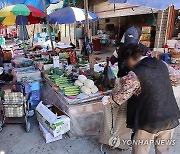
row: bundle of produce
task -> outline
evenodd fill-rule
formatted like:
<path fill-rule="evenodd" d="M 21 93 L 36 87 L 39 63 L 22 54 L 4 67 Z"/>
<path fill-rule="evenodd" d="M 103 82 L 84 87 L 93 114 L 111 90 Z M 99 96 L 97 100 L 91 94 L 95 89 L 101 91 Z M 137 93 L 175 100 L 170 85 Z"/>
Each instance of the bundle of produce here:
<path fill-rule="evenodd" d="M 56 85 L 59 86 L 60 89 L 63 90 L 64 90 L 64 88 L 73 86 L 73 85 L 67 77 L 60 77 L 62 78 L 57 78 L 54 80 Z"/>
<path fill-rule="evenodd" d="M 54 83 L 55 81 L 55 79 L 59 78 L 59 75 L 54 75 L 56 74 L 52 75 L 51 74 L 50 78 Z"/>
<path fill-rule="evenodd" d="M 79 75 L 75 69 L 75 71 L 71 70 L 74 71 L 68 75 L 68 78 L 73 82 L 75 82 L 77 79 Z"/>
<path fill-rule="evenodd" d="M 79 87 L 77 86 L 67 86 L 66 88 L 65 86 L 63 90 L 65 95 L 70 97 L 71 96 L 76 96 L 80 94 L 81 92 Z"/>
<path fill-rule="evenodd" d="M 53 59 L 51 58 L 49 59 L 43 59 L 42 63 L 43 61 L 43 64 L 53 64 Z"/>
<path fill-rule="evenodd" d="M 79 75 L 78 80 L 75 81 L 75 86 L 81 87 L 81 92 L 86 95 L 94 94 L 98 92 L 98 89 L 96 85 L 95 85 L 93 80 L 87 79 L 87 77 L 83 75 Z"/>
<path fill-rule="evenodd" d="M 76 68 L 83 67 L 87 64 L 88 64 L 88 62 L 84 60 L 83 60 L 79 62 L 75 65 Z"/>
<path fill-rule="evenodd" d="M 19 43 L 19 48 L 22 49 L 29 49 L 30 48 L 30 44 L 28 43 L 21 43 L 20 45 Z"/>
<path fill-rule="evenodd" d="M 65 71 L 61 69 L 57 68 L 50 68 L 50 69 L 45 71 L 46 74 L 51 75 L 56 75 L 60 76 L 66 73 L 65 72 Z"/>
<path fill-rule="evenodd" d="M 65 59 L 69 58 L 69 53 L 65 52 L 67 53 L 60 53 L 59 56 L 60 59 Z"/>
<path fill-rule="evenodd" d="M 16 58 L 11 61 L 12 65 L 13 66 L 17 68 L 26 67 L 32 66 L 33 64 L 33 60 L 26 58 Z"/>

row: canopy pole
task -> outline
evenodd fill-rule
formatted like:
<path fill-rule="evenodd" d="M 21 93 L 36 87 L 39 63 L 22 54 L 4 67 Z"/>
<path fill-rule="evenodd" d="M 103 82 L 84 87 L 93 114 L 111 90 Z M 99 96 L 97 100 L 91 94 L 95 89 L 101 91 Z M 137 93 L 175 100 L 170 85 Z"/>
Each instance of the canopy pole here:
<path fill-rule="evenodd" d="M 74 25 L 74 43 L 77 47 L 77 45 L 76 32 L 76 30 L 77 24 L 75 20 Z"/>
<path fill-rule="evenodd" d="M 157 47 L 156 56 L 157 59 L 159 52 L 160 41 L 162 28 L 162 25 L 164 21 L 163 17 L 164 15 L 164 11 L 163 9 L 161 16 L 161 20 L 159 32 L 158 37 Z"/>
<path fill-rule="evenodd" d="M 33 29 L 32 42 L 32 48 L 34 44 L 35 43 L 33 43 L 35 31 L 35 25 L 34 23 Z"/>
<path fill-rule="evenodd" d="M 25 36 L 24 31 L 24 27 L 22 17 L 21 15 L 21 22 L 23 24 L 19 26 L 22 26 L 23 40 L 23 44 L 25 42 L 25 38 L 24 34 Z"/>
<path fill-rule="evenodd" d="M 69 31 L 70 43 L 72 43 L 71 34 L 71 28 L 69 23 Z"/>
<path fill-rule="evenodd" d="M 48 29 L 49 37 L 51 44 L 53 53 L 55 54 L 54 45 L 53 44 L 51 32 L 50 25 L 47 12 L 45 0 L 42 0 L 45 13 L 46 20 Z"/>
<path fill-rule="evenodd" d="M 86 34 L 90 40 L 90 38 L 91 38 L 89 30 L 89 25 L 88 10 L 88 0 L 84 0 L 84 4 L 85 14 L 85 24 Z M 90 53 L 89 52 L 89 56 L 90 70 L 91 74 L 95 73 L 94 72 L 94 55 Z"/>

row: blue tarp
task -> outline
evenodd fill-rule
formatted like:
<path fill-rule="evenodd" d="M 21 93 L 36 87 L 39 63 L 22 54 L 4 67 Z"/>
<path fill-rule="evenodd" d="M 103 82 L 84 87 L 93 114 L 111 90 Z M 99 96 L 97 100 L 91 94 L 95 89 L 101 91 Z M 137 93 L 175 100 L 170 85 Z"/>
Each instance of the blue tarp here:
<path fill-rule="evenodd" d="M 134 5 L 143 6 L 152 7 L 150 8 L 164 9 L 168 8 L 168 5 L 169 7 L 172 3 L 175 7 L 175 8 L 179 9 L 180 7 L 180 0 L 162 0 L 164 1 L 158 0 L 108 0 L 109 3 L 126 3 Z"/>
<path fill-rule="evenodd" d="M 21 4 L 26 4 L 31 5 L 38 8 L 43 11 L 44 9 L 43 10 L 43 5 L 42 0 L 0 0 L 0 9 L 4 8 L 5 7 L 10 5 Z M 62 0 L 45 0 L 47 8 L 50 4 L 54 4 L 59 2 Z"/>

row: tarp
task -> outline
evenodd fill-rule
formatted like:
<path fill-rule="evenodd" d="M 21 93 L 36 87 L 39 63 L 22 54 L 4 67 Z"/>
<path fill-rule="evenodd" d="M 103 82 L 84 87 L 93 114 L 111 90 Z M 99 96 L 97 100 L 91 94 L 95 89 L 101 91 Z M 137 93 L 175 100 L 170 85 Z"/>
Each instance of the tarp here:
<path fill-rule="evenodd" d="M 165 10 L 163 9 L 169 8 L 167 7 L 173 4 L 175 7 L 175 8 L 179 9 L 180 7 L 180 0 L 163 0 L 165 1 L 157 0 L 108 0 L 109 3 L 127 3 L 132 5 L 145 6 L 153 8 L 161 9 Z"/>
<path fill-rule="evenodd" d="M 31 5 L 38 8 L 43 11 L 44 9 L 43 10 L 43 5 L 42 0 L 0 0 L 0 9 L 4 8 L 5 7 L 10 5 L 21 4 L 26 4 Z M 63 0 L 45 0 L 47 8 L 50 4 L 54 4 L 59 2 Z"/>

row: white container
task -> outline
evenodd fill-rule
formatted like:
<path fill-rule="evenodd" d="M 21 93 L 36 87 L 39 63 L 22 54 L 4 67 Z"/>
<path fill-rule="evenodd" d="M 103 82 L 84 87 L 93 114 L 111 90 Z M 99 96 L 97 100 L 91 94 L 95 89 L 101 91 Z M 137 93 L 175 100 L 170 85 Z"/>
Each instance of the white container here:
<path fill-rule="evenodd" d="M 179 42 L 176 40 L 167 40 L 167 44 L 169 48 L 175 48 L 175 44 Z"/>
<path fill-rule="evenodd" d="M 42 58 L 47 59 L 49 59 L 49 55 L 46 55 L 42 54 Z"/>
<path fill-rule="evenodd" d="M 48 70 L 53 67 L 53 64 L 44 64 L 44 69 L 45 71 Z"/>
<path fill-rule="evenodd" d="M 59 63 L 59 67 L 60 69 L 64 69 L 64 67 L 63 63 Z"/>
<path fill-rule="evenodd" d="M 53 67 L 56 68 L 58 67 L 59 69 L 59 62 L 60 64 L 59 56 L 53 56 Z"/>

